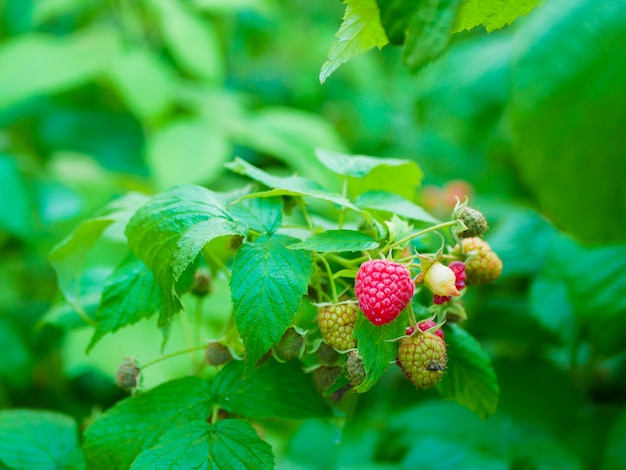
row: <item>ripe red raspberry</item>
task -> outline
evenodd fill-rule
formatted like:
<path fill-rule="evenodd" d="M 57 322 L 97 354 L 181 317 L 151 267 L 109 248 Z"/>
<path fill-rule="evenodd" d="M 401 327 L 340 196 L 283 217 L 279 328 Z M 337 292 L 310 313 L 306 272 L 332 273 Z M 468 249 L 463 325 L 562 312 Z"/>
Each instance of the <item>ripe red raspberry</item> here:
<path fill-rule="evenodd" d="M 350 301 L 337 304 L 329 304 L 318 306 L 318 324 L 322 335 L 328 344 L 340 351 L 344 351 L 356 347 L 356 340 L 352 336 L 357 317 L 358 307 L 354 301 Z"/>
<path fill-rule="evenodd" d="M 432 333 L 426 332 L 417 332 L 412 336 L 403 338 L 400 342 L 397 361 L 407 378 L 419 389 L 427 389 L 432 387 L 440 381 L 446 367 L 447 359 L 445 342 L 438 336 Z"/>
<path fill-rule="evenodd" d="M 463 253 L 472 253 L 466 263 L 466 273 L 467 277 L 465 281 L 467 285 L 476 285 L 489 283 L 498 279 L 501 274 L 503 266 L 501 259 L 498 256 L 491 248 L 487 242 L 477 237 L 462 239 Z"/>
<path fill-rule="evenodd" d="M 410 302 L 414 294 L 415 287 L 407 267 L 401 264 L 386 260 L 371 260 L 362 264 L 358 271 L 355 282 L 355 292 L 360 308 L 368 319 L 375 325 L 382 325 L 393 321 Z"/>

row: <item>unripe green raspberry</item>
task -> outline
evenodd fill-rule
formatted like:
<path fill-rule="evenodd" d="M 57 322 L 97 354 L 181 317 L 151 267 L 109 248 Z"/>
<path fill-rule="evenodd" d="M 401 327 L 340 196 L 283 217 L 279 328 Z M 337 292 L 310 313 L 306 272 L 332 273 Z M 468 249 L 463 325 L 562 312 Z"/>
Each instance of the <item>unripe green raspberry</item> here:
<path fill-rule="evenodd" d="M 401 340 L 398 350 L 398 356 L 397 361 L 407 378 L 419 389 L 426 389 L 431 388 L 437 384 L 441 379 L 446 368 L 447 358 L 445 342 L 438 336 L 429 332 L 422 332 L 418 330 L 412 335 Z"/>
<path fill-rule="evenodd" d="M 120 365 L 116 373 L 115 380 L 117 385 L 121 388 L 128 391 L 137 388 L 137 382 L 140 371 L 139 367 L 135 360 L 131 358 L 126 358 Z"/>
<path fill-rule="evenodd" d="M 293 327 L 289 327 L 286 331 L 281 339 L 274 347 L 274 351 L 279 358 L 284 361 L 288 361 L 294 359 L 299 359 L 302 355 L 304 351 L 304 337 L 296 331 Z"/>
<path fill-rule="evenodd" d="M 340 351 L 344 351 L 356 347 L 356 340 L 352 336 L 357 317 L 358 309 L 357 303 L 353 301 L 348 301 L 343 303 L 319 305 L 318 310 L 318 324 L 322 335 L 329 345 Z"/>
<path fill-rule="evenodd" d="M 212 342 L 207 345 L 205 352 L 205 360 L 208 365 L 217 366 L 223 365 L 231 361 L 233 358 L 228 348 L 224 345 L 218 342 Z"/>
<path fill-rule="evenodd" d="M 461 238 L 466 238 L 482 236 L 488 228 L 487 222 L 483 214 L 479 211 L 470 207 L 464 207 L 458 214 L 457 218 L 460 219 L 467 228 L 467 229 L 456 234 Z"/>
<path fill-rule="evenodd" d="M 503 267 L 503 263 L 496 253 L 492 251 L 490 245 L 485 241 L 475 237 L 462 240 L 463 253 L 469 253 L 470 255 L 466 262 L 466 285 L 477 285 L 489 283 L 495 281 L 500 277 Z"/>
<path fill-rule="evenodd" d="M 352 386 L 355 387 L 359 386 L 364 380 L 366 375 L 364 365 L 362 359 L 356 350 L 353 350 L 348 353 L 348 357 L 346 361 L 346 370 Z"/>

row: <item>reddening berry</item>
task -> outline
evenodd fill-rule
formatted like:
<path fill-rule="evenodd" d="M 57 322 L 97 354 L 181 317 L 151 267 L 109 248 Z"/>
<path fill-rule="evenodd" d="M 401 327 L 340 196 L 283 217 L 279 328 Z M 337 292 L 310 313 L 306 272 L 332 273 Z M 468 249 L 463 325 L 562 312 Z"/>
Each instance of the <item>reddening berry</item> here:
<path fill-rule="evenodd" d="M 436 326 L 437 324 L 432 320 L 423 320 L 417 324 L 418 328 L 422 331 L 426 331 Z M 438 328 L 435 332 L 434 334 L 444 340 L 444 333 L 442 329 Z"/>
<path fill-rule="evenodd" d="M 407 378 L 419 389 L 426 389 L 431 388 L 440 381 L 446 368 L 447 362 L 446 345 L 442 338 L 430 332 L 419 332 L 412 336 L 403 338 L 399 343 L 397 361 Z"/>
<path fill-rule="evenodd" d="M 459 296 L 460 294 L 455 285 L 457 279 L 454 271 L 449 267 L 437 261 L 432 264 L 425 273 L 424 280 L 425 285 L 436 295 L 442 297 L 446 297 Z"/>
<path fill-rule="evenodd" d="M 359 306 L 367 318 L 375 325 L 382 325 L 393 321 L 410 302 L 415 292 L 415 287 L 408 268 L 404 265 L 387 260 L 370 260 L 360 265 L 355 281 L 355 293 Z"/>

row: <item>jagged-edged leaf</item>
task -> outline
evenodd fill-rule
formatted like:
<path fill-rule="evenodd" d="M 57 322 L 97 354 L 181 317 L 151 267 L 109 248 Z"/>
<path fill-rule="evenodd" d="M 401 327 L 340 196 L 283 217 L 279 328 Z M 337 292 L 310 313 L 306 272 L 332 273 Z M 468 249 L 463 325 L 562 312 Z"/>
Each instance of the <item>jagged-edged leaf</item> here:
<path fill-rule="evenodd" d="M 365 209 L 377 210 L 392 213 L 413 220 L 431 223 L 439 223 L 439 221 L 431 215 L 424 209 L 411 201 L 404 198 L 396 194 L 383 191 L 369 191 L 357 197 L 355 204 Z"/>
<path fill-rule="evenodd" d="M 512 23 L 519 17 L 527 14 L 537 6 L 540 0 L 517 0 L 513 1 L 491 0 L 462 0 L 459 9 L 457 17 L 454 25 L 452 31 L 454 33 L 464 30 L 470 30 L 479 25 L 483 25 L 488 32 L 494 31 Z"/>
<path fill-rule="evenodd" d="M 246 227 L 231 216 L 213 192 L 198 186 L 185 184 L 177 186 L 157 195 L 136 212 L 125 229 L 129 244 L 137 257 L 143 261 L 153 273 L 161 289 L 163 304 L 159 318 L 159 327 L 168 327 L 172 317 L 183 307 L 175 290 L 175 284 L 206 243 L 217 237 L 228 235 L 245 235 Z"/>
<path fill-rule="evenodd" d="M 242 199 L 229 207 L 231 214 L 239 220 L 243 221 L 250 229 L 263 233 L 272 234 L 278 230 L 282 221 L 282 216 L 283 204 L 281 198 L 277 197 L 275 198 L 258 198 Z"/>
<path fill-rule="evenodd" d="M 212 391 L 215 401 L 227 411 L 252 419 L 276 418 L 299 419 L 330 416 L 330 411 L 323 399 L 315 390 L 310 376 L 305 374 L 297 363 L 291 361 L 282 364 L 269 359 L 257 368 L 252 368 L 244 375 L 245 365 L 241 362 L 235 361 L 230 363 L 218 374 L 212 385 Z"/>
<path fill-rule="evenodd" d="M 346 252 L 365 251 L 374 249 L 379 246 L 379 242 L 371 236 L 359 231 L 351 230 L 329 230 L 324 232 L 317 234 L 307 239 L 289 246 L 290 249 L 309 250 L 319 252 Z"/>
<path fill-rule="evenodd" d="M 367 191 L 376 190 L 382 190 L 399 194 L 407 198 L 413 198 L 416 187 L 420 184 L 423 174 L 419 167 L 414 161 L 402 159 L 376 157 L 360 155 L 355 156 L 319 149 L 316 154 L 322 164 L 337 174 L 349 177 L 349 190 L 351 195 L 357 196 Z"/>
<path fill-rule="evenodd" d="M 499 398 L 500 391 L 496 375 L 490 359 L 482 349 L 478 341 L 463 329 L 455 325 L 445 326 L 445 338 L 447 346 L 448 364 L 447 370 L 437 388 L 440 393 L 444 398 L 453 400 L 467 407 L 482 417 L 486 417 L 495 413 Z"/>
<path fill-rule="evenodd" d="M 246 360 L 249 365 L 254 365 L 269 348 L 280 339 L 285 331 L 292 324 L 293 319 L 301 304 L 302 297 L 306 292 L 313 269 L 311 252 L 291 249 L 286 247 L 295 242 L 293 238 L 283 235 L 277 234 L 270 236 L 261 236 L 252 243 L 246 243 L 239 248 L 233 262 L 232 274 L 230 282 L 236 324 L 246 348 Z"/>
<path fill-rule="evenodd" d="M 109 277 L 104 287 L 100 308 L 97 318 L 97 325 L 93 336 L 86 351 L 90 351 L 105 334 L 116 331 L 125 326 L 133 324 L 156 313 L 161 307 L 162 298 L 160 289 L 152 273 L 145 264 L 131 253 L 117 269 Z"/>
<path fill-rule="evenodd" d="M 383 325 L 377 326 L 372 323 L 361 313 L 359 313 L 354 329 L 353 335 L 357 340 L 357 345 L 359 354 L 362 358 L 365 367 L 366 377 L 364 381 L 354 389 L 358 392 L 366 392 L 377 382 L 392 362 L 396 359 L 398 347 L 398 342 L 391 340 L 396 340 L 405 334 L 405 327 L 407 323 L 407 312 L 405 311 L 398 316 L 393 322 Z"/>
<path fill-rule="evenodd" d="M 323 64 L 320 74 L 320 82 L 323 83 L 339 66 L 354 57 L 362 54 L 375 47 L 382 48 L 389 42 L 380 21 L 380 12 L 376 0 L 344 0 L 346 8 L 342 23 L 339 30 L 336 34 L 337 40 L 331 47 L 327 61 Z"/>
<path fill-rule="evenodd" d="M 147 392 L 119 402 L 96 419 L 86 430 L 84 447 L 88 468 L 95 470 L 107 470 L 115 468 L 130 468 L 132 463 L 141 452 L 155 445 L 166 432 L 190 422 L 197 421 L 202 422 L 211 416 L 210 387 L 205 381 L 197 377 L 188 377 L 165 383 Z"/>
<path fill-rule="evenodd" d="M 6 465 L 10 469 L 30 470 L 55 469 L 81 470 L 85 468 L 84 456 L 78 442 L 78 426 L 73 418 L 56 412 L 19 409 L 0 410 L 0 467 L 4 468 L 2 464 Z"/>
<path fill-rule="evenodd" d="M 156 445 L 143 451 L 133 463 L 131 470 L 184 468 L 200 470 L 217 468 L 226 470 L 255 469 L 274 469 L 274 458 L 271 446 L 260 438 L 255 430 L 251 425 L 244 421 L 232 419 L 226 419 L 213 424 L 197 421 L 186 423 L 180 427 L 170 430 L 161 437 Z"/>
<path fill-rule="evenodd" d="M 75 308 L 80 308 L 80 300 L 83 289 L 81 283 L 85 259 L 103 232 L 114 223 L 124 226 L 136 210 L 147 200 L 146 196 L 135 193 L 130 193 L 112 203 L 103 210 L 100 215 L 82 222 L 69 236 L 54 247 L 50 254 L 49 259 L 57 274 L 57 282 L 67 301 Z"/>

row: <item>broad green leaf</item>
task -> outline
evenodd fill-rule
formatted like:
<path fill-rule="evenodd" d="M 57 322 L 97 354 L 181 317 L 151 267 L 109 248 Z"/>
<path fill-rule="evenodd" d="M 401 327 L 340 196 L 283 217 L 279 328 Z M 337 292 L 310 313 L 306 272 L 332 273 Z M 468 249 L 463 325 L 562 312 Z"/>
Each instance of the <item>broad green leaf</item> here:
<path fill-rule="evenodd" d="M 356 199 L 355 204 L 364 209 L 377 210 L 387 212 L 413 220 L 431 223 L 439 223 L 439 221 L 432 216 L 421 207 L 414 203 L 396 194 L 383 191 L 369 191 L 362 194 Z"/>
<path fill-rule="evenodd" d="M 458 13 L 452 32 L 455 33 L 464 30 L 470 30 L 479 25 L 483 25 L 488 32 L 494 31 L 514 22 L 519 17 L 527 14 L 535 8 L 541 0 L 516 0 L 512 1 L 494 0 L 461 0 L 461 2 Z"/>
<path fill-rule="evenodd" d="M 95 331 L 87 350 L 88 353 L 102 337 L 108 333 L 114 332 L 125 326 L 137 323 L 141 319 L 150 317 L 161 308 L 161 292 L 152 273 L 142 261 L 138 259 L 131 253 L 117 269 L 109 277 L 104 287 L 100 308 L 97 318 L 97 323 Z"/>
<path fill-rule="evenodd" d="M 355 156 L 319 149 L 316 154 L 318 159 L 328 168 L 337 174 L 349 177 L 349 191 L 353 196 L 357 196 L 367 191 L 374 190 L 382 190 L 399 194 L 407 198 L 412 199 L 415 193 L 415 189 L 419 185 L 423 175 L 419 167 L 414 161 L 399 159 L 374 157 L 359 155 Z"/>
<path fill-rule="evenodd" d="M 313 271 L 311 252 L 291 250 L 286 247 L 297 240 L 284 235 L 260 236 L 254 243 L 246 243 L 239 248 L 233 262 L 230 284 L 236 324 L 246 348 L 246 364 L 253 366 L 271 346 L 277 342 L 292 323 L 301 303 L 302 297 L 307 291 L 309 281 Z"/>
<path fill-rule="evenodd" d="M 31 354 L 24 340 L 14 326 L 7 319 L 0 315 L 0 345 L 2 345 L 2 359 L 0 362 L 0 378 L 15 386 L 24 387 L 29 383 L 29 371 L 32 360 Z"/>
<path fill-rule="evenodd" d="M 60 38 L 38 33 L 25 34 L 5 42 L 0 49 L 0 108 L 5 108 L 37 94 L 59 92 L 82 84 L 93 78 L 106 67 L 115 49 L 115 36 L 108 30 L 93 29 Z"/>
<path fill-rule="evenodd" d="M 261 198 L 243 199 L 234 204 L 229 207 L 230 212 L 234 217 L 243 222 L 251 229 L 261 233 L 272 234 L 281 227 L 283 204 L 281 198 L 277 197 L 275 198 Z"/>
<path fill-rule="evenodd" d="M 607 445 L 602 460 L 602 470 L 610 470 L 622 467 L 626 461 L 626 409 L 623 408 L 620 413 L 616 417 L 608 437 Z"/>
<path fill-rule="evenodd" d="M 408 22 L 408 29 L 403 52 L 404 61 L 411 70 L 417 70 L 430 61 L 437 58 L 447 49 L 450 39 L 450 34 L 455 21 L 460 0 L 427 0 L 417 2 L 418 7 Z"/>
<path fill-rule="evenodd" d="M 88 469 L 93 470 L 107 470 L 117 468 L 130 468 L 133 461 L 141 452 L 154 446 L 163 435 L 168 431 L 193 421 L 204 421 L 211 416 L 210 389 L 206 382 L 197 377 L 188 377 L 165 383 L 147 392 L 119 402 L 96 419 L 86 430 L 84 447 Z"/>
<path fill-rule="evenodd" d="M 67 301 L 76 309 L 82 310 L 80 300 L 83 293 L 82 278 L 85 260 L 99 238 L 108 227 L 115 223 L 124 226 L 136 210 L 146 201 L 146 197 L 137 193 L 129 193 L 112 203 L 103 210 L 100 215 L 85 221 L 76 228 L 73 233 L 54 247 L 50 254 L 49 259 L 57 274 L 57 282 Z"/>
<path fill-rule="evenodd" d="M 165 43 L 173 56 L 183 70 L 196 77 L 210 81 L 216 81 L 221 80 L 224 73 L 221 52 L 221 45 L 213 25 L 205 19 L 189 5 L 189 2 L 177 0 L 151 0 L 146 2 L 158 19 Z"/>
<path fill-rule="evenodd" d="M 444 398 L 453 400 L 465 406 L 483 418 L 495 413 L 498 402 L 500 391 L 496 375 L 490 360 L 476 339 L 455 324 L 445 328 L 445 337 L 447 346 L 448 364 L 446 372 L 437 387 L 438 391 Z"/>
<path fill-rule="evenodd" d="M 0 229 L 3 229 L 16 236 L 25 238 L 29 236 L 33 230 L 32 224 L 31 209 L 29 202 L 30 198 L 28 194 L 27 186 L 16 164 L 15 159 L 7 155 L 0 154 L 0 206 L 2 209 L 0 212 Z"/>
<path fill-rule="evenodd" d="M 272 175 L 254 166 L 240 158 L 236 158 L 235 160 L 224 165 L 233 172 L 244 175 L 272 189 L 273 190 L 265 193 L 256 193 L 247 197 L 268 197 L 280 195 L 305 196 L 333 203 L 360 213 L 365 216 L 362 210 L 357 207 L 346 198 L 338 194 L 327 192 L 322 186 L 311 180 L 303 177 L 297 176 L 280 177 Z"/>
<path fill-rule="evenodd" d="M 360 312 L 357 318 L 353 333 L 353 337 L 357 338 L 357 346 L 359 354 L 362 358 L 365 367 L 366 375 L 364 382 L 357 386 L 354 390 L 360 393 L 365 392 L 372 388 L 381 377 L 391 363 L 395 361 L 397 355 L 398 345 L 397 339 L 405 335 L 405 329 L 407 322 L 407 313 L 405 309 L 393 322 L 381 326 L 377 326 L 372 323 Z"/>
<path fill-rule="evenodd" d="M 0 465 L 5 464 L 11 469 L 28 470 L 54 470 L 58 469 L 75 470 L 81 470 L 86 468 L 83 454 L 78 444 L 78 426 L 73 418 L 56 412 L 15 409 L 0 411 Z"/>
<path fill-rule="evenodd" d="M 158 57 L 148 48 L 136 48 L 121 49 L 113 61 L 108 72 L 110 78 L 114 86 L 131 111 L 140 119 L 151 121 L 166 112 L 173 103 L 174 86 L 172 73 Z"/>
<path fill-rule="evenodd" d="M 244 376 L 245 365 L 238 361 L 233 361 L 222 370 L 215 379 L 212 385 L 212 391 L 215 401 L 227 411 L 252 419 L 278 418 L 293 419 L 319 418 L 329 416 L 330 412 L 324 400 L 316 391 L 309 375 L 304 374 L 300 365 L 292 361 L 281 364 L 270 359 L 258 367 L 250 369 Z"/>
<path fill-rule="evenodd" d="M 156 445 L 142 452 L 133 463 L 131 470 L 184 468 L 200 470 L 217 468 L 227 470 L 252 469 L 274 469 L 274 459 L 271 446 L 267 443 L 260 439 L 254 428 L 245 421 L 231 419 L 227 419 L 211 424 L 204 422 L 190 422 L 169 431 L 161 437 Z"/>
<path fill-rule="evenodd" d="M 175 290 L 175 284 L 189 265 L 194 260 L 206 243 L 218 237 L 228 235 L 245 235 L 246 228 L 230 216 L 221 201 L 210 191 L 202 187 L 191 185 L 179 185 L 157 195 L 135 213 L 126 228 L 128 241 L 136 256 L 144 262 L 152 272 L 162 291 L 163 307 L 159 316 L 159 327 L 168 327 L 172 317 L 183 307 Z"/>
<path fill-rule="evenodd" d="M 166 125 L 159 128 L 151 135 L 148 146 L 147 163 L 159 186 L 165 188 L 181 183 L 208 184 L 219 178 L 223 170 L 223 165 L 231 156 L 231 148 L 225 138 L 215 126 L 208 122 L 200 119 L 182 119 L 170 122 Z"/>
<path fill-rule="evenodd" d="M 626 39 L 626 3 L 614 0 L 552 0 L 534 12 L 517 29 L 517 59 L 513 69 L 511 114 L 518 150 L 514 155 L 522 180 L 533 194 L 540 207 L 558 227 L 587 243 L 613 243 L 626 241 L 626 234 L 622 221 L 626 220 L 624 185 L 626 174 L 621 136 L 626 123 L 626 62 L 621 60 Z"/>
<path fill-rule="evenodd" d="M 375 47 L 381 49 L 389 42 L 380 21 L 380 12 L 375 0 L 344 0 L 346 8 L 342 23 L 339 30 L 336 34 L 337 40 L 330 48 L 328 59 L 322 66 L 319 79 L 322 83 L 342 64 L 355 57 L 362 54 Z"/>
<path fill-rule="evenodd" d="M 308 250 L 322 253 L 331 252 L 345 252 L 366 251 L 374 249 L 379 246 L 379 241 L 362 232 L 351 230 L 329 230 L 315 235 L 301 242 L 289 245 L 289 249 Z"/>

